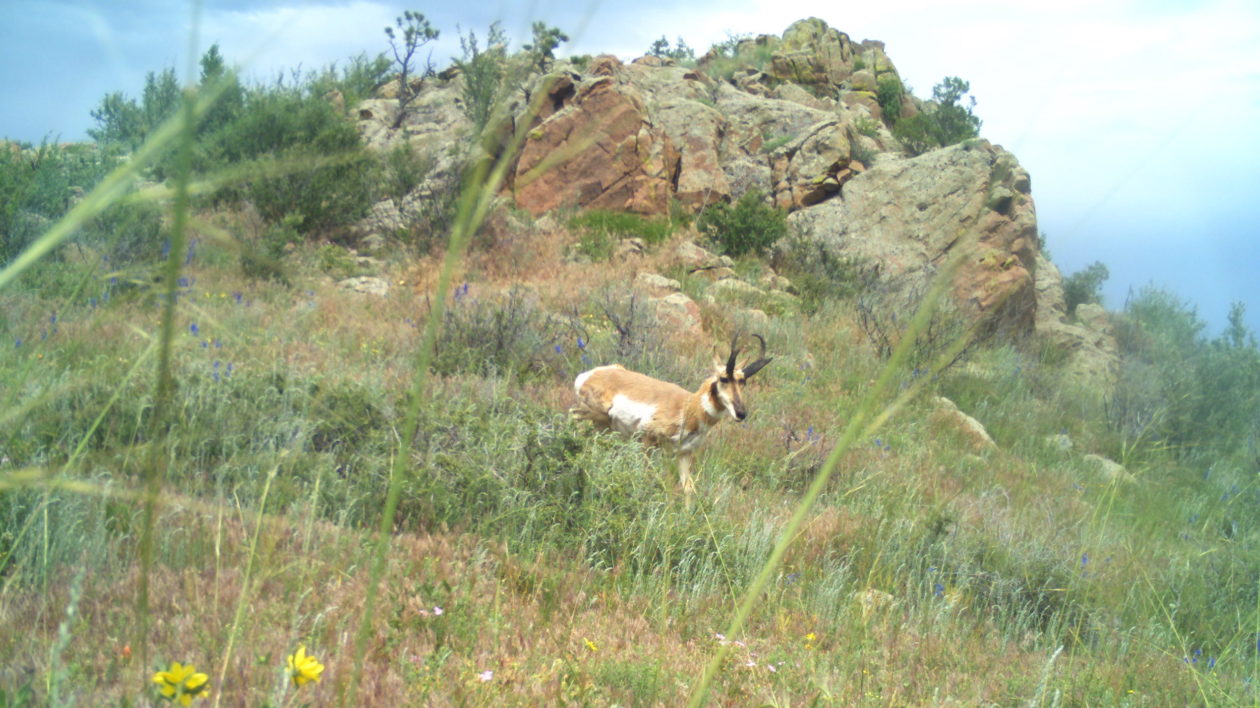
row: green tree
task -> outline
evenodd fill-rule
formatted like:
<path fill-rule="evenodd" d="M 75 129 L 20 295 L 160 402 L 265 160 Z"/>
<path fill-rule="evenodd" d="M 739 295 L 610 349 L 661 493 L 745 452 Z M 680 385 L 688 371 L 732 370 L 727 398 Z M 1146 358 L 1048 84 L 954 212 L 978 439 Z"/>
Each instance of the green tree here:
<path fill-rule="evenodd" d="M 476 35 L 471 29 L 467 35 L 459 37 L 463 57 L 455 62 L 463 74 L 463 110 L 473 124 L 476 133 L 480 134 L 489 122 L 500 97 L 504 77 L 507 47 L 507 37 L 497 22 L 490 25 L 486 39 L 486 49 L 481 49 Z"/>
<path fill-rule="evenodd" d="M 533 39 L 531 43 L 522 47 L 533 56 L 535 64 L 539 70 L 544 70 L 549 63 L 554 60 L 554 50 L 562 43 L 569 41 L 569 37 L 557 28 L 548 26 L 542 22 L 534 22 L 532 26 Z"/>
<path fill-rule="evenodd" d="M 199 92 L 216 92 L 215 100 L 208 108 L 199 125 L 199 133 L 204 134 L 214 132 L 235 119 L 242 109 L 244 100 L 244 91 L 235 73 L 227 67 L 218 45 L 214 43 L 200 59 L 201 71 L 199 85 Z"/>
<path fill-rule="evenodd" d="M 687 62 L 695 60 L 695 53 L 693 49 L 686 44 L 682 37 L 677 37 L 675 45 L 671 48 L 669 43 L 665 36 L 663 35 L 650 45 L 648 53 L 654 56 L 672 59 L 679 62 Z"/>
<path fill-rule="evenodd" d="M 880 106 L 884 121 L 890 125 L 894 124 L 901 118 L 901 102 L 904 91 L 902 83 L 896 75 L 891 74 L 880 77 L 877 87 L 877 100 Z"/>
<path fill-rule="evenodd" d="M 1124 441 L 1121 462 L 1137 453 L 1166 451 L 1180 456 L 1204 443 L 1196 418 L 1200 405 L 1203 343 L 1201 336 L 1204 325 L 1193 308 L 1168 291 L 1153 287 L 1146 287 L 1129 297 L 1124 310 L 1118 318 L 1116 331 L 1121 353 L 1120 373 L 1108 405 L 1108 419 Z"/>
<path fill-rule="evenodd" d="M 131 149 L 139 145 L 145 131 L 140 108 L 133 99 L 129 99 L 121 92 L 111 92 L 103 98 L 97 108 L 90 111 L 91 116 L 99 126 L 87 130 L 90 137 L 102 144 L 116 144 Z"/>
<path fill-rule="evenodd" d="M 1256 344 L 1254 337 L 1245 324 L 1245 304 L 1241 302 L 1233 302 L 1227 317 L 1227 326 L 1221 339 L 1231 348 L 1238 349 L 1249 346 L 1254 348 Z"/>
<path fill-rule="evenodd" d="M 384 28 L 398 69 L 399 77 L 398 99 L 399 103 L 398 115 L 393 127 L 398 128 L 404 120 L 408 106 L 418 94 L 418 89 L 413 90 L 410 84 L 410 74 L 412 70 L 412 61 L 419 48 L 439 37 L 439 31 L 433 28 L 423 14 L 408 10 L 394 22 L 401 36 L 390 26 Z M 431 54 L 422 73 L 422 79 L 432 75 Z M 402 43 L 401 49 L 398 43 L 400 39 Z"/>
<path fill-rule="evenodd" d="M 969 83 L 957 77 L 947 77 L 933 88 L 933 100 L 913 116 L 896 121 L 893 127 L 893 134 L 913 156 L 932 149 L 958 143 L 978 136 L 982 122 L 973 112 L 976 100 L 968 95 Z"/>
<path fill-rule="evenodd" d="M 120 92 L 107 94 L 97 108 L 89 113 L 98 122 L 98 128 L 88 130 L 89 135 L 99 143 L 117 144 L 129 150 L 138 147 L 156 127 L 173 114 L 180 104 L 181 93 L 174 69 L 169 68 L 159 73 L 149 72 L 146 76 L 141 103 L 126 97 Z"/>
<path fill-rule="evenodd" d="M 982 121 L 972 112 L 977 100 L 968 94 L 970 87 L 968 82 L 958 77 L 947 77 L 933 88 L 933 100 L 936 105 L 930 112 L 934 129 L 934 137 L 939 145 L 944 146 L 955 144 L 978 136 Z"/>
<path fill-rule="evenodd" d="M 1245 305 L 1236 301 L 1231 306 L 1227 319 L 1227 325 L 1221 336 L 1207 343 L 1199 357 L 1197 407 L 1191 418 L 1197 425 L 1196 434 L 1206 452 L 1218 458 L 1240 455 L 1249 456 L 1243 463 L 1254 467 L 1260 454 L 1254 444 L 1260 436 L 1260 352 L 1257 348 L 1255 337 L 1245 324 Z"/>
<path fill-rule="evenodd" d="M 1064 279 L 1064 294 L 1067 311 L 1069 315 L 1074 314 L 1077 306 L 1081 304 L 1097 304 L 1102 302 L 1101 286 L 1109 277 L 1109 271 L 1103 263 L 1096 261 L 1084 269 L 1073 274 Z"/>

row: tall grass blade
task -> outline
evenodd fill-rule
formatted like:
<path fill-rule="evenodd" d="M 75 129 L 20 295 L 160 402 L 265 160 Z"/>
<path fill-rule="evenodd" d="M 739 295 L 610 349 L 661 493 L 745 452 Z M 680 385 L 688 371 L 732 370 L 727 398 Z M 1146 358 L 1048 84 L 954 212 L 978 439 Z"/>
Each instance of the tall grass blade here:
<path fill-rule="evenodd" d="M 974 233 L 956 245 L 946 266 L 939 271 L 897 346 L 876 381 L 851 417 L 838 442 L 813 480 L 780 535 L 769 557 L 746 590 L 724 635 L 733 638 L 740 636 L 744 625 L 779 565 L 792 541 L 796 538 L 808 515 L 830 479 L 839 461 L 859 438 L 872 435 L 890 416 L 893 411 L 909 399 L 913 392 L 907 392 L 877 415 L 876 409 L 913 350 L 916 337 L 926 329 L 939 302 L 952 283 L 954 275 L 970 252 Z M 712 683 L 731 650 L 731 644 L 721 644 L 708 664 L 693 691 L 688 704 L 693 708 L 703 704 Z M 955 341 L 950 349 L 965 347 L 967 341 Z M 958 339 L 964 340 L 971 336 L 969 332 Z"/>
<path fill-rule="evenodd" d="M 473 235 L 483 222 L 493 201 L 526 137 L 526 128 L 537 114 L 547 90 L 538 90 L 508 145 L 493 164 L 488 157 L 477 160 L 471 170 L 460 195 L 456 214 L 430 312 L 421 339 L 414 370 L 410 401 L 404 420 L 397 453 L 390 468 L 390 476 L 376 542 L 362 617 L 355 641 L 354 667 L 347 692 L 342 694 L 342 702 L 352 702 L 358 696 L 371 621 L 379 591 L 379 583 L 385 564 L 401 490 L 401 482 L 407 466 L 411 463 L 414 440 L 422 410 L 431 403 L 428 398 L 427 374 L 432 360 L 454 271 L 461 261 Z"/>

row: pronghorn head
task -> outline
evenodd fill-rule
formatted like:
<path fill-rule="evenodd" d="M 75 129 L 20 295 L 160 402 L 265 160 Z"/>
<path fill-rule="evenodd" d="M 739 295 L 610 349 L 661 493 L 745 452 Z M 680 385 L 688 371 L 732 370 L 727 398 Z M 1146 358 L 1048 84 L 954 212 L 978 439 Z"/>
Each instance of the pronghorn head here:
<path fill-rule="evenodd" d="M 738 367 L 736 362 L 741 350 L 738 343 L 740 337 L 738 333 L 732 338 L 730 355 L 723 363 L 720 358 L 715 357 L 715 374 L 711 384 L 709 393 L 716 404 L 727 412 L 734 420 L 742 421 L 748 416 L 742 397 L 742 390 L 746 381 L 773 359 L 765 357 L 766 345 L 761 335 L 751 334 L 760 343 L 760 353 L 757 359 Z"/>

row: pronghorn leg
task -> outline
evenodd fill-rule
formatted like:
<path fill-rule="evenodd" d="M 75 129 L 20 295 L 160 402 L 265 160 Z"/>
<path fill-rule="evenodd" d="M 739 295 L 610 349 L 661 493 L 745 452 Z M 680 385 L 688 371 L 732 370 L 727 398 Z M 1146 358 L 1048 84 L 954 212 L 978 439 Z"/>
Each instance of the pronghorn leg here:
<path fill-rule="evenodd" d="M 690 507 L 695 490 L 695 486 L 691 474 L 691 470 L 692 456 L 688 454 L 681 454 L 678 456 L 679 478 L 680 484 L 684 493 L 687 506 Z"/>

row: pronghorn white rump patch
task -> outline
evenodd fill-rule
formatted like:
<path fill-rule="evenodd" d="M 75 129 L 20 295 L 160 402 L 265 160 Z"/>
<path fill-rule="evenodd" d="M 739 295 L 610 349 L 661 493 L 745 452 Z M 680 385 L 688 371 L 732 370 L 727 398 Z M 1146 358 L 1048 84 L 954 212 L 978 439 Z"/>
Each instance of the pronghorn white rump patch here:
<path fill-rule="evenodd" d="M 599 368 L 589 370 L 578 375 L 575 380 L 574 387 L 575 392 L 580 398 L 582 388 L 591 375 L 595 373 Z"/>
<path fill-rule="evenodd" d="M 634 400 L 623 394 L 618 394 L 613 397 L 608 414 L 611 419 L 613 429 L 622 434 L 629 435 L 643 431 L 654 416 L 657 410 L 657 405 Z"/>

